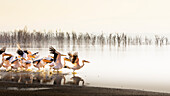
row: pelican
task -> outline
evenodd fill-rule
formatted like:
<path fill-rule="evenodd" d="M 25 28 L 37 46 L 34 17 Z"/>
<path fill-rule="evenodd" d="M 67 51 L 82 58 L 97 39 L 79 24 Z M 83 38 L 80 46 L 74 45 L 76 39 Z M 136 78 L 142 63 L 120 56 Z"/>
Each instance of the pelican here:
<path fill-rule="evenodd" d="M 40 52 L 36 52 L 32 54 L 30 51 L 26 50 L 27 56 L 28 56 L 28 60 L 34 60 L 38 58 L 39 57 L 38 53 Z"/>
<path fill-rule="evenodd" d="M 6 70 L 10 68 L 8 67 L 11 67 L 11 63 L 13 59 L 13 55 L 12 54 L 2 53 L 2 66 L 6 68 Z"/>
<path fill-rule="evenodd" d="M 22 50 L 19 45 L 20 44 L 17 44 L 18 50 L 17 49 L 17 54 L 18 54 L 20 58 L 26 60 L 24 59 L 28 60 L 32 60 L 35 59 L 39 57 L 38 54 L 40 52 L 33 53 L 32 55 L 32 52 L 28 50 Z"/>
<path fill-rule="evenodd" d="M 37 52 L 33 54 L 32 55 L 31 51 L 26 50 L 22 50 L 19 45 L 18 43 L 17 45 L 18 49 L 17 52 L 21 60 L 20 61 L 21 65 L 22 63 L 22 67 L 24 67 L 27 71 L 28 68 L 32 66 L 32 62 L 33 58 L 37 58 L 35 57 L 39 58 L 37 56 L 38 52 Z"/>
<path fill-rule="evenodd" d="M 20 58 L 19 60 L 16 56 L 15 58 L 16 59 L 12 61 L 11 64 L 12 64 L 11 67 L 13 69 L 17 69 L 18 71 L 20 67 L 21 68 Z"/>
<path fill-rule="evenodd" d="M 54 54 L 54 65 L 53 69 L 58 71 L 56 72 L 58 72 L 60 68 L 61 69 L 66 65 L 63 66 L 61 62 L 61 56 L 65 56 L 66 55 L 62 55 L 60 52 L 56 51 L 52 46 L 49 48 L 50 53 L 53 54 Z"/>
<path fill-rule="evenodd" d="M 39 68 L 37 69 L 41 70 L 39 69 L 43 67 L 44 68 L 46 64 L 51 63 L 48 65 L 52 67 L 53 65 L 52 60 L 53 62 L 53 57 L 49 56 L 47 57 L 46 57 L 39 59 L 33 61 L 34 67 Z"/>
<path fill-rule="evenodd" d="M 83 60 L 82 59 L 82 64 L 84 64 L 80 66 L 79 62 L 78 53 L 77 52 L 73 54 L 72 64 L 73 62 L 74 66 L 73 67 L 65 66 L 65 68 L 72 69 L 73 69 L 73 75 L 75 72 L 75 70 L 78 70 L 82 68 L 85 64 L 84 65 L 85 61 L 87 63 L 91 63 L 89 61 Z"/>
<path fill-rule="evenodd" d="M 24 52 L 20 47 L 18 43 L 17 45 L 18 49 L 17 52 L 18 56 L 19 54 L 19 58 L 26 59 L 26 57 L 27 57 L 25 52 L 27 51 Z"/>
<path fill-rule="evenodd" d="M 13 59 L 13 55 L 11 54 L 5 53 L 6 49 L 6 47 L 2 47 L 4 48 L 0 49 L 0 54 L 2 54 L 2 61 L 1 66 L 5 67 L 6 69 L 6 70 L 10 68 L 11 66 L 11 62 Z"/>
<path fill-rule="evenodd" d="M 6 51 L 6 47 L 2 47 L 0 50 L 0 55 Z M 2 62 L 0 65 L 0 68 L 3 64 L 3 59 Z"/>
<path fill-rule="evenodd" d="M 6 51 L 6 47 L 2 47 L 0 50 L 0 55 Z"/>

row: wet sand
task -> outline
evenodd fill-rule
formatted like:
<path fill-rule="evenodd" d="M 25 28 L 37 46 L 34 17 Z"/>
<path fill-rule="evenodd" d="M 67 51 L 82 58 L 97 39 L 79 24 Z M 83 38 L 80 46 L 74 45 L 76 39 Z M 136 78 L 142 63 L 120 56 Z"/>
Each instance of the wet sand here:
<path fill-rule="evenodd" d="M 92 87 L 82 86 L 63 86 L 49 85 L 31 84 L 22 84 L 14 83 L 0 82 L 0 96 L 123 96 L 121 95 L 126 96 L 170 96 L 170 94 L 166 93 L 152 92 L 136 90 L 126 89 L 107 88 Z M 36 88 L 34 89 L 41 88 L 45 88 L 47 89 L 35 90 L 26 90 L 28 88 Z M 21 90 L 22 89 L 23 89 L 25 90 Z M 12 89 L 13 88 L 15 89 Z"/>

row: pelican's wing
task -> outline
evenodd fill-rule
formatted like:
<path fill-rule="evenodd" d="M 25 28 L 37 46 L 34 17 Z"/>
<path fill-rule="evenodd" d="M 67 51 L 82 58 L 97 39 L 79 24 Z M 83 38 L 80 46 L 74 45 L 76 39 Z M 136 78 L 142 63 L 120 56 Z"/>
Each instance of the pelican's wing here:
<path fill-rule="evenodd" d="M 29 61 L 25 61 L 24 63 L 29 64 L 32 62 L 28 60 Z"/>
<path fill-rule="evenodd" d="M 28 51 L 29 50 L 24 50 L 23 52 L 27 54 L 29 54 Z"/>
<path fill-rule="evenodd" d="M 18 49 L 17 52 L 20 56 L 23 56 L 24 52 L 20 49 Z"/>
<path fill-rule="evenodd" d="M 18 49 L 22 50 L 21 49 L 20 46 L 21 45 L 17 44 Z"/>
<path fill-rule="evenodd" d="M 55 63 L 58 53 L 56 53 L 56 50 L 51 46 L 49 49 L 50 53 L 53 54 L 54 54 L 54 61 Z"/>
<path fill-rule="evenodd" d="M 4 53 L 6 51 L 6 47 L 2 47 L 0 50 L 0 54 Z"/>
<path fill-rule="evenodd" d="M 16 59 L 12 61 L 11 64 L 12 64 L 19 59 Z"/>
<path fill-rule="evenodd" d="M 56 50 L 51 46 L 49 49 L 50 53 L 52 54 L 56 53 Z"/>
<path fill-rule="evenodd" d="M 43 58 L 36 60 L 33 61 L 33 63 L 36 63 L 36 61 L 38 65 L 42 59 Z"/>
<path fill-rule="evenodd" d="M 32 54 L 32 56 L 36 55 L 40 52 L 35 52 L 37 53 Z"/>

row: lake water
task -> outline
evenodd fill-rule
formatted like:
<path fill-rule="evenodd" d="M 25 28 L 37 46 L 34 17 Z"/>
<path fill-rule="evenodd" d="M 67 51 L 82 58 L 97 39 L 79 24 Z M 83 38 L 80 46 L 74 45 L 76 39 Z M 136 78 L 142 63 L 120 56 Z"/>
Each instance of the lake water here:
<path fill-rule="evenodd" d="M 61 84 L 62 86 L 64 81 L 63 76 L 65 79 L 66 84 L 70 84 L 74 85 L 71 82 L 75 79 L 70 79 L 73 77 L 77 78 L 82 80 L 79 85 L 81 86 L 83 82 L 87 86 L 103 87 L 116 88 L 135 89 L 151 91 L 166 92 L 170 93 L 170 58 L 169 60 L 170 54 L 170 46 L 149 46 L 145 45 L 137 46 L 116 47 L 107 45 L 105 46 L 95 45 L 97 46 L 83 46 L 85 45 L 77 46 L 68 46 L 58 47 L 54 45 L 53 47 L 55 48 L 63 54 L 68 54 L 66 53 L 70 51 L 73 52 L 78 52 L 78 53 L 80 60 L 87 60 L 91 62 L 86 64 L 85 65 L 82 69 L 75 71 L 78 73 L 73 76 L 72 71 L 72 70 L 67 69 L 63 69 L 62 72 L 63 74 L 59 76 L 62 80 Z M 38 51 L 41 57 L 48 56 L 49 53 L 48 48 L 26 48 L 29 50 L 33 52 L 37 52 Z M 16 54 L 16 52 L 17 48 L 7 48 L 7 52 L 9 53 Z M 48 84 L 53 84 L 56 79 L 58 75 L 55 74 L 50 77 L 54 81 L 49 81 Z M 32 73 L 31 77 L 27 76 L 30 78 L 28 79 L 33 78 L 35 79 L 38 73 Z M 10 73 L 13 77 L 10 78 L 15 78 L 16 74 L 20 74 L 18 73 Z M 3 76 L 1 76 L 1 81 L 3 81 Z M 40 81 L 43 85 L 43 80 Z M 48 78 L 48 75 L 44 76 Z M 32 83 L 34 82 L 36 81 L 32 81 Z M 27 73 L 22 73 L 25 74 Z M 1 74 L 2 75 L 2 71 Z"/>

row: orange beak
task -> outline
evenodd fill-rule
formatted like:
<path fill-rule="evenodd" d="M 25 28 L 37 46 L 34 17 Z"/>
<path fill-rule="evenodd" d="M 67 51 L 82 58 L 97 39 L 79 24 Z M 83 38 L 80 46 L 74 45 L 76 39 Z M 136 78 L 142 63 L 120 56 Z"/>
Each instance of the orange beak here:
<path fill-rule="evenodd" d="M 84 60 L 84 62 L 89 63 L 91 62 Z"/>
<path fill-rule="evenodd" d="M 67 55 L 61 54 L 61 56 L 65 56 Z"/>

